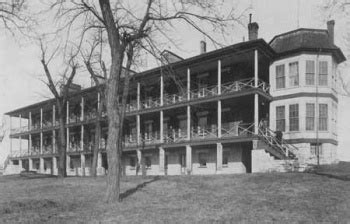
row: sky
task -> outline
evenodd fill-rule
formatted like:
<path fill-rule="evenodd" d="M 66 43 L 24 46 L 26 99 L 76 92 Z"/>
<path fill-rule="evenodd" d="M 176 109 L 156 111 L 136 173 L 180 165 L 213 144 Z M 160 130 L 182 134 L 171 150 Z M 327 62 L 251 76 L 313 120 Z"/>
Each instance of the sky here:
<path fill-rule="evenodd" d="M 30 42 L 23 42 L 5 32 L 0 32 L 0 118 L 5 113 L 14 109 L 35 103 L 50 96 L 46 86 L 37 78 L 43 74 L 43 70 L 40 63 L 40 54 L 37 44 Z M 309 28 L 326 29 L 326 22 L 325 14 L 320 12 L 319 5 L 323 0 L 310 0 L 306 1 L 296 0 L 253 0 L 245 1 L 241 0 L 239 11 L 251 6 L 251 9 L 246 12 L 248 18 L 249 13 L 253 13 L 253 21 L 258 22 L 259 26 L 259 38 L 263 38 L 268 42 L 276 35 L 299 28 Z M 350 110 L 350 97 L 339 96 L 338 138 L 339 142 L 339 156 L 341 160 L 350 160 L 350 149 L 347 148 L 350 144 L 350 138 L 346 138 L 350 133 L 350 121 L 348 114 Z M 168 49 L 185 58 L 199 54 L 199 41 L 203 39 L 202 34 L 184 27 L 180 27 L 177 32 L 178 38 L 182 42 L 180 49 L 169 46 Z M 335 14 L 331 18 L 336 20 L 335 31 L 335 42 L 341 48 L 345 46 L 343 39 L 346 28 L 346 20 L 342 16 Z M 233 44 L 242 41 L 244 37 L 247 40 L 247 30 L 246 26 L 237 25 L 228 38 L 228 44 Z M 0 147 L 0 163 L 5 159 L 8 152 L 8 142 L 5 141 Z M 207 51 L 215 50 L 214 46 L 208 43 Z M 225 4 L 232 4 L 233 1 L 227 0 Z M 347 73 L 350 69 L 346 68 L 342 71 Z M 83 78 L 78 76 L 78 80 Z"/>

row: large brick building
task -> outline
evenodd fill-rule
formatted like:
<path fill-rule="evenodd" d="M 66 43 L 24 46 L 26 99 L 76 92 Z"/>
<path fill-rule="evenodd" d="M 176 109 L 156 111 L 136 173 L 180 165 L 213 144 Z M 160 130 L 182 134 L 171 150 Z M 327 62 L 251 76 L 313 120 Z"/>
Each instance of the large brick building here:
<path fill-rule="evenodd" d="M 345 60 L 342 51 L 334 45 L 334 21 L 328 21 L 326 30 L 300 29 L 276 36 L 268 43 L 258 37 L 258 23 L 248 24 L 249 41 L 239 43 L 211 52 L 205 52 L 205 43 L 201 41 L 201 54 L 191 58 L 183 59 L 168 51 L 163 54 L 171 63 L 154 69 L 134 74 L 130 90 L 124 129 L 123 170 L 126 175 L 135 175 L 143 172 L 148 175 L 213 174 L 257 172 L 292 169 L 301 164 L 316 163 L 332 163 L 336 161 L 337 141 L 337 65 Z M 56 140 L 58 125 L 54 100 L 52 99 L 21 108 L 7 113 L 17 126 L 11 129 L 11 152 L 7 161 L 7 172 L 18 172 L 23 169 L 56 174 L 58 157 Z M 69 175 L 88 175 L 91 169 L 92 151 L 94 143 L 94 126 L 99 97 L 95 87 L 82 90 L 78 89 L 71 95 L 67 104 L 66 126 L 67 138 L 67 170 Z M 108 168 L 105 149 L 107 134 L 106 116 L 101 122 L 103 132 L 98 159 L 98 173 L 103 174 Z"/>

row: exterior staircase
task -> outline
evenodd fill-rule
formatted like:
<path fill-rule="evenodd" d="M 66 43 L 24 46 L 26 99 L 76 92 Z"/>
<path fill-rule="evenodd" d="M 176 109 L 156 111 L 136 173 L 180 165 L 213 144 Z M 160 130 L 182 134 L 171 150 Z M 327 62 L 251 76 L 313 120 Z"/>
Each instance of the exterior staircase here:
<path fill-rule="evenodd" d="M 284 143 L 283 139 L 278 139 L 274 131 L 268 128 L 259 128 L 259 134 L 258 136 L 260 140 L 258 143 L 258 148 L 263 148 L 273 156 L 277 159 L 290 160 L 297 160 L 296 156 L 297 154 L 298 148 L 291 144 L 288 144 Z"/>

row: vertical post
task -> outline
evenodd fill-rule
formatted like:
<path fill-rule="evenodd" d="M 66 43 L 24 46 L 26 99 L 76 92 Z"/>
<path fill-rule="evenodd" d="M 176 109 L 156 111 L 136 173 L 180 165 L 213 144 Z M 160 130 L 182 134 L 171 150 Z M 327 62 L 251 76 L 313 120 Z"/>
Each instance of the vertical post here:
<path fill-rule="evenodd" d="M 81 134 L 80 149 L 82 151 L 84 151 L 84 125 L 81 125 Z"/>
<path fill-rule="evenodd" d="M 187 100 L 190 100 L 191 96 L 190 88 L 191 84 L 190 79 L 190 70 L 188 67 L 187 72 Z"/>
<path fill-rule="evenodd" d="M 187 174 L 191 174 L 192 170 L 192 149 L 190 145 L 186 145 L 186 166 Z"/>
<path fill-rule="evenodd" d="M 43 129 L 42 131 L 43 125 L 43 108 L 40 108 L 40 130 L 41 128 L 40 133 L 40 154 L 43 154 Z"/>
<path fill-rule="evenodd" d="M 159 172 L 161 175 L 165 175 L 165 151 L 163 147 L 159 147 Z"/>
<path fill-rule="evenodd" d="M 43 126 L 43 108 L 40 108 L 40 127 L 42 130 Z M 41 132 L 42 132 L 42 131 L 41 130 Z"/>
<path fill-rule="evenodd" d="M 191 114 L 190 109 L 191 109 L 189 105 L 187 107 L 187 140 L 190 140 L 191 138 Z"/>
<path fill-rule="evenodd" d="M 70 170 L 70 156 L 68 155 L 66 155 L 66 166 L 67 176 L 70 172 L 69 173 Z"/>
<path fill-rule="evenodd" d="M 218 60 L 218 95 L 222 94 L 221 93 L 221 60 Z"/>
<path fill-rule="evenodd" d="M 56 153 L 56 134 L 55 130 L 52 130 L 52 153 Z"/>
<path fill-rule="evenodd" d="M 55 105 L 53 105 L 52 112 L 52 125 L 53 127 L 56 126 L 56 114 Z"/>
<path fill-rule="evenodd" d="M 137 109 L 140 110 L 141 109 L 140 100 L 140 84 L 138 81 L 137 86 Z"/>
<path fill-rule="evenodd" d="M 19 166 L 21 172 L 23 168 L 22 159 L 19 159 Z"/>
<path fill-rule="evenodd" d="M 80 120 L 83 121 L 84 119 L 84 97 L 81 97 L 81 115 Z"/>
<path fill-rule="evenodd" d="M 20 155 L 22 155 L 22 139 L 20 134 L 19 139 L 19 145 Z M 20 128 L 20 132 L 22 132 L 22 116 L 20 113 L 19 118 L 19 122 L 20 124 L 19 123 Z"/>
<path fill-rule="evenodd" d="M 43 154 L 43 133 L 41 130 L 40 135 L 40 154 Z"/>
<path fill-rule="evenodd" d="M 140 126 L 140 116 L 138 113 L 136 116 L 136 122 L 137 136 L 136 135 L 137 139 L 137 144 L 140 145 L 141 143 L 141 135 L 140 131 L 141 133 Z"/>
<path fill-rule="evenodd" d="M 81 153 L 80 157 L 82 158 L 80 158 L 81 162 L 81 176 L 85 176 L 85 157 L 84 153 Z"/>
<path fill-rule="evenodd" d="M 33 170 L 33 160 L 30 158 L 28 158 L 29 167 L 29 171 Z"/>
<path fill-rule="evenodd" d="M 164 81 L 163 74 L 161 74 L 160 79 L 160 103 L 162 107 L 164 104 Z"/>
<path fill-rule="evenodd" d="M 29 112 L 29 116 L 28 129 L 30 132 L 32 125 L 32 114 L 33 113 Z"/>
<path fill-rule="evenodd" d="M 217 114 L 218 112 L 217 116 L 218 128 L 218 133 L 217 131 L 218 137 L 219 138 L 223 137 L 222 136 L 222 111 L 221 104 L 221 100 L 218 100 L 218 109 Z"/>
<path fill-rule="evenodd" d="M 256 89 L 258 86 L 258 52 L 256 49 L 254 52 L 254 85 Z"/>
<path fill-rule="evenodd" d="M 259 115 L 259 98 L 258 94 L 254 94 L 254 134 L 258 135 L 258 131 Z"/>
<path fill-rule="evenodd" d="M 67 104 L 66 109 L 66 124 L 70 123 L 69 122 L 69 101 L 67 101 L 67 102 L 66 106 Z"/>
<path fill-rule="evenodd" d="M 28 142 L 28 153 L 31 154 L 32 144 L 32 136 L 30 133 L 29 135 L 28 139 L 29 137 Z"/>
<path fill-rule="evenodd" d="M 217 143 L 217 169 L 218 171 L 222 170 L 223 154 L 223 148 L 222 143 Z"/>
<path fill-rule="evenodd" d="M 98 152 L 97 165 L 97 175 L 100 176 L 105 174 L 104 168 L 102 166 L 102 153 L 100 152 Z"/>
<path fill-rule="evenodd" d="M 45 173 L 44 160 L 43 156 L 42 158 L 41 156 L 39 160 L 40 160 L 39 172 L 41 173 Z"/>
<path fill-rule="evenodd" d="M 164 113 L 162 109 L 160 112 L 160 142 L 163 143 L 164 141 Z"/>
<path fill-rule="evenodd" d="M 67 126 L 66 131 L 66 152 L 69 152 L 70 147 L 69 144 L 70 140 L 69 139 L 69 129 Z"/>
<path fill-rule="evenodd" d="M 20 133 L 21 131 L 22 133 L 22 116 L 20 113 L 19 118 Z"/>
<path fill-rule="evenodd" d="M 12 157 L 12 139 L 10 136 L 10 154 Z M 12 118 L 10 115 L 10 132 L 12 132 Z"/>
<path fill-rule="evenodd" d="M 57 175 L 57 159 L 54 155 L 54 157 L 52 157 L 52 175 Z"/>
<path fill-rule="evenodd" d="M 100 97 L 101 98 L 99 91 L 97 94 L 97 110 L 99 110 L 100 104 L 100 99 L 101 101 Z"/>
<path fill-rule="evenodd" d="M 137 160 L 138 166 L 137 164 L 138 170 L 135 172 L 137 172 L 136 174 L 137 176 L 141 168 L 141 174 L 142 172 L 142 167 L 143 169 L 142 164 L 142 153 L 140 149 L 138 149 L 136 150 L 137 154 Z"/>

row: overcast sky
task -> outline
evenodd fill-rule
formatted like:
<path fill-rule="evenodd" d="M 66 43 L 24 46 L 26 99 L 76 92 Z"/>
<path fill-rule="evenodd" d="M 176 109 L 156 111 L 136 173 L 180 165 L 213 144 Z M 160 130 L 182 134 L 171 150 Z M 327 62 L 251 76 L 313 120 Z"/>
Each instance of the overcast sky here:
<path fill-rule="evenodd" d="M 17 108 L 37 102 L 48 96 L 47 90 L 41 81 L 38 80 L 38 76 L 42 73 L 42 68 L 40 62 L 40 57 L 37 46 L 28 42 L 19 44 L 11 35 L 0 32 L 0 115 Z M 326 17 L 324 13 L 320 13 L 319 5 L 323 0 L 315 0 L 301 1 L 298 7 L 298 0 L 251 0 L 245 1 L 241 0 L 241 8 L 245 8 L 252 4 L 253 21 L 258 22 L 259 26 L 259 37 L 265 39 L 268 43 L 274 35 L 300 28 L 311 28 L 326 29 Z M 339 146 L 341 159 L 345 159 L 350 160 L 350 153 L 348 147 L 350 144 L 350 119 L 347 117 L 350 110 L 350 102 L 349 97 L 340 97 L 339 104 Z M 177 49 L 170 49 L 179 55 L 185 58 L 199 54 L 199 42 L 203 37 L 197 32 L 180 28 L 178 34 L 178 39 L 182 40 L 181 50 Z M 336 20 L 335 31 L 335 41 L 338 46 L 344 47 L 344 34 L 346 31 L 346 20 L 340 16 L 334 15 L 332 18 Z M 232 35 L 228 39 L 233 44 L 247 38 L 247 28 L 237 25 L 236 29 L 232 31 Z M 0 163 L 4 158 L 9 144 L 3 144 L 0 150 Z M 208 51 L 215 50 L 213 46 L 208 43 Z M 231 0 L 227 0 L 227 4 L 230 4 Z"/>

